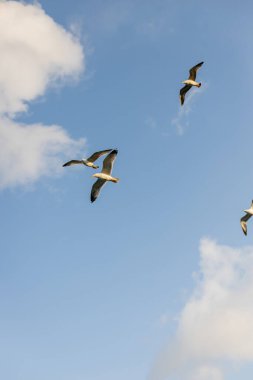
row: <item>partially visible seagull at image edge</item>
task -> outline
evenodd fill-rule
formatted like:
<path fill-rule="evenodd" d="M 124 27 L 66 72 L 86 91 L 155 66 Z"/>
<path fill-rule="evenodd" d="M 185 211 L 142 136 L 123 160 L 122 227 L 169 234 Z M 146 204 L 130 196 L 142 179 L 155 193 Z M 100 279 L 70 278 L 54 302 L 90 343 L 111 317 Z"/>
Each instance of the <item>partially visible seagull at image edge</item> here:
<path fill-rule="evenodd" d="M 94 166 L 94 162 L 103 155 L 104 155 L 112 151 L 112 149 L 106 149 L 108 150 L 99 151 L 94 153 L 89 157 L 86 159 L 77 160 L 73 160 L 69 161 L 63 165 L 63 167 L 70 166 L 77 164 L 82 164 L 86 166 L 91 167 L 94 169 L 96 169 L 100 167 L 95 165 Z"/>
<path fill-rule="evenodd" d="M 240 223 L 243 231 L 246 236 L 247 234 L 247 221 L 252 217 L 253 213 L 253 199 L 251 205 L 249 209 L 243 211 L 247 214 L 245 215 L 240 219 Z"/>
<path fill-rule="evenodd" d="M 204 62 L 200 62 L 189 70 L 189 76 L 188 80 L 183 81 L 182 83 L 186 84 L 185 85 L 180 91 L 180 95 L 181 105 L 185 104 L 184 103 L 185 98 L 185 94 L 190 90 L 192 86 L 200 87 L 201 85 L 201 83 L 195 81 L 198 69 L 202 66 Z"/>
<path fill-rule="evenodd" d="M 90 199 L 92 203 L 96 200 L 100 193 L 101 189 L 106 182 L 110 181 L 116 183 L 119 181 L 119 178 L 113 177 L 111 175 L 113 167 L 114 162 L 116 158 L 118 152 L 119 151 L 115 149 L 104 158 L 102 171 L 103 172 L 94 174 L 93 177 L 95 177 L 99 179 L 93 184 Z"/>

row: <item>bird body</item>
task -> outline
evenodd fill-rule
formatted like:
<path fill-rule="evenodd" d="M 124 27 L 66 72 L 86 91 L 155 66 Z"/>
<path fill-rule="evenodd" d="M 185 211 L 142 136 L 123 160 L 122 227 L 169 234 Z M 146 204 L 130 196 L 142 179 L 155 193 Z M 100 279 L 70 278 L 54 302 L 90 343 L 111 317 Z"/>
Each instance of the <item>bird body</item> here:
<path fill-rule="evenodd" d="M 92 162 L 91 162 L 87 159 L 83 159 L 79 160 L 72 160 L 64 164 L 63 167 L 70 166 L 77 164 L 82 164 L 88 167 L 91 167 L 95 169 L 99 168 L 99 166 L 97 166 Z"/>
<path fill-rule="evenodd" d="M 77 164 L 82 164 L 88 167 L 93 167 L 91 168 L 96 169 L 100 167 L 96 165 L 95 166 L 94 161 L 95 161 L 103 155 L 113 150 L 111 149 L 106 149 L 108 150 L 99 151 L 94 153 L 89 157 L 86 159 L 77 160 L 73 160 L 69 161 L 63 165 L 63 167 L 70 166 Z"/>
<path fill-rule="evenodd" d="M 192 86 L 199 87 L 201 87 L 201 83 L 195 81 L 198 69 L 201 67 L 204 62 L 200 62 L 189 70 L 189 78 L 181 83 L 184 83 L 185 85 L 180 91 L 180 97 L 181 105 L 185 104 L 184 103 L 186 93 L 190 90 Z"/>
<path fill-rule="evenodd" d="M 250 207 L 250 208 L 243 211 L 246 213 L 240 220 L 240 223 L 243 231 L 246 236 L 247 234 L 247 221 L 252 217 L 253 213 L 253 200 Z"/>
<path fill-rule="evenodd" d="M 244 212 L 251 215 L 252 217 L 253 213 L 253 207 L 250 208 L 245 210 L 244 211 Z"/>
<path fill-rule="evenodd" d="M 199 87 L 201 87 L 201 83 L 195 81 L 190 79 L 184 81 L 181 83 L 188 85 Z"/>
<path fill-rule="evenodd" d="M 93 202 L 96 200 L 100 193 L 101 189 L 108 181 L 116 183 L 119 181 L 119 178 L 112 177 L 111 175 L 113 167 L 114 162 L 116 158 L 118 151 L 118 150 L 114 149 L 116 150 L 111 151 L 105 158 L 103 162 L 103 166 L 102 171 L 103 172 L 94 174 L 93 177 L 94 177 L 98 178 L 96 182 L 92 186 L 90 198 L 91 202 Z"/>
<path fill-rule="evenodd" d="M 119 178 L 116 178 L 111 176 L 107 174 L 101 173 L 97 173 L 92 176 L 94 177 L 106 180 L 106 181 L 110 181 L 115 183 L 119 182 Z"/>
<path fill-rule="evenodd" d="M 91 168 L 96 169 L 100 167 L 96 165 L 92 162 L 91 162 L 87 159 L 83 159 L 81 160 L 83 164 L 84 165 L 88 167 L 93 167 Z"/>

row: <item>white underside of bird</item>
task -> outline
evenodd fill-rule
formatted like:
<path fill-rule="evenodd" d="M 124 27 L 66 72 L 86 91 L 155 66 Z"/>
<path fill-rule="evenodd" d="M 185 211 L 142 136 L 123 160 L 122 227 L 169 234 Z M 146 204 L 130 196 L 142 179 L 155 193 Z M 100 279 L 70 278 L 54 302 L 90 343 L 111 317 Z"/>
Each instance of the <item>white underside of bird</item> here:
<path fill-rule="evenodd" d="M 97 169 L 99 167 L 97 165 L 93 165 L 95 164 L 85 159 L 80 160 L 82 161 L 85 166 L 95 168 L 93 169 Z"/>
<path fill-rule="evenodd" d="M 244 210 L 244 212 L 248 214 L 253 215 L 253 208 L 248 209 Z"/>
<path fill-rule="evenodd" d="M 201 87 L 201 83 L 197 82 L 193 80 L 188 79 L 188 80 L 183 81 L 182 83 L 188 85 L 199 87 Z"/>
<path fill-rule="evenodd" d="M 110 181 L 115 183 L 119 182 L 119 178 L 113 177 L 109 175 L 102 173 L 97 173 L 92 176 L 98 178 L 105 180 L 106 181 Z"/>

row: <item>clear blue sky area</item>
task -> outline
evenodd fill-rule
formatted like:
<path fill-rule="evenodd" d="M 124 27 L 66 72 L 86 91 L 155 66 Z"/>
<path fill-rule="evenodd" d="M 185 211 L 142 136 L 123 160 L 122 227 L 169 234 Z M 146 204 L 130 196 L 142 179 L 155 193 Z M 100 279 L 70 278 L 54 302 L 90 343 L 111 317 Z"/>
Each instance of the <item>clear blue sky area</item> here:
<path fill-rule="evenodd" d="M 156 356 L 176 330 L 177 317 L 194 285 L 192 273 L 198 270 L 200 238 L 208 237 L 234 247 L 252 244 L 253 226 L 249 223 L 247 240 L 242 233 L 239 221 L 244 209 L 249 207 L 253 194 L 253 178 L 251 174 L 253 130 L 252 86 L 253 82 L 252 1 L 187 1 L 115 1 L 62 1 L 41 0 L 40 4 L 48 15 L 67 29 L 73 24 L 78 25 L 86 59 L 85 73 L 79 82 L 47 91 L 44 97 L 31 103 L 28 113 L 17 116 L 16 120 L 29 124 L 39 122 L 62 125 L 73 138 L 87 138 L 87 149 L 83 156 L 100 149 L 115 148 L 119 150 L 113 173 L 121 181 L 117 184 L 107 183 L 94 205 L 88 201 L 94 173 L 90 168 L 74 167 L 63 169 L 62 176 L 41 179 L 29 188 L 18 187 L 1 191 L 0 294 L 1 303 L 0 358 L 0 378 L 5 380 L 146 380 Z M 183 80 L 187 79 L 189 68 L 201 61 L 205 61 L 197 76 L 202 85 L 186 106 L 188 111 L 182 115 L 178 94 Z M 252 366 L 246 365 L 230 373 L 228 379 L 252 380 Z M 160 323 L 163 315 L 167 315 L 168 323 Z"/>

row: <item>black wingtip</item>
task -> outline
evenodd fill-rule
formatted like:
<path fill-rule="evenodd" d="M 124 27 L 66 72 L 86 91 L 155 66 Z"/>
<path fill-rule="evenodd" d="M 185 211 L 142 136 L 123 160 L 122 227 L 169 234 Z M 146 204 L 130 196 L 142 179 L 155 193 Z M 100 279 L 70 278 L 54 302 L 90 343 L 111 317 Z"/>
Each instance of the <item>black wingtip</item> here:
<path fill-rule="evenodd" d="M 245 236 L 247 236 L 247 226 L 246 224 L 246 228 L 243 228 L 242 226 L 242 230 Z"/>

